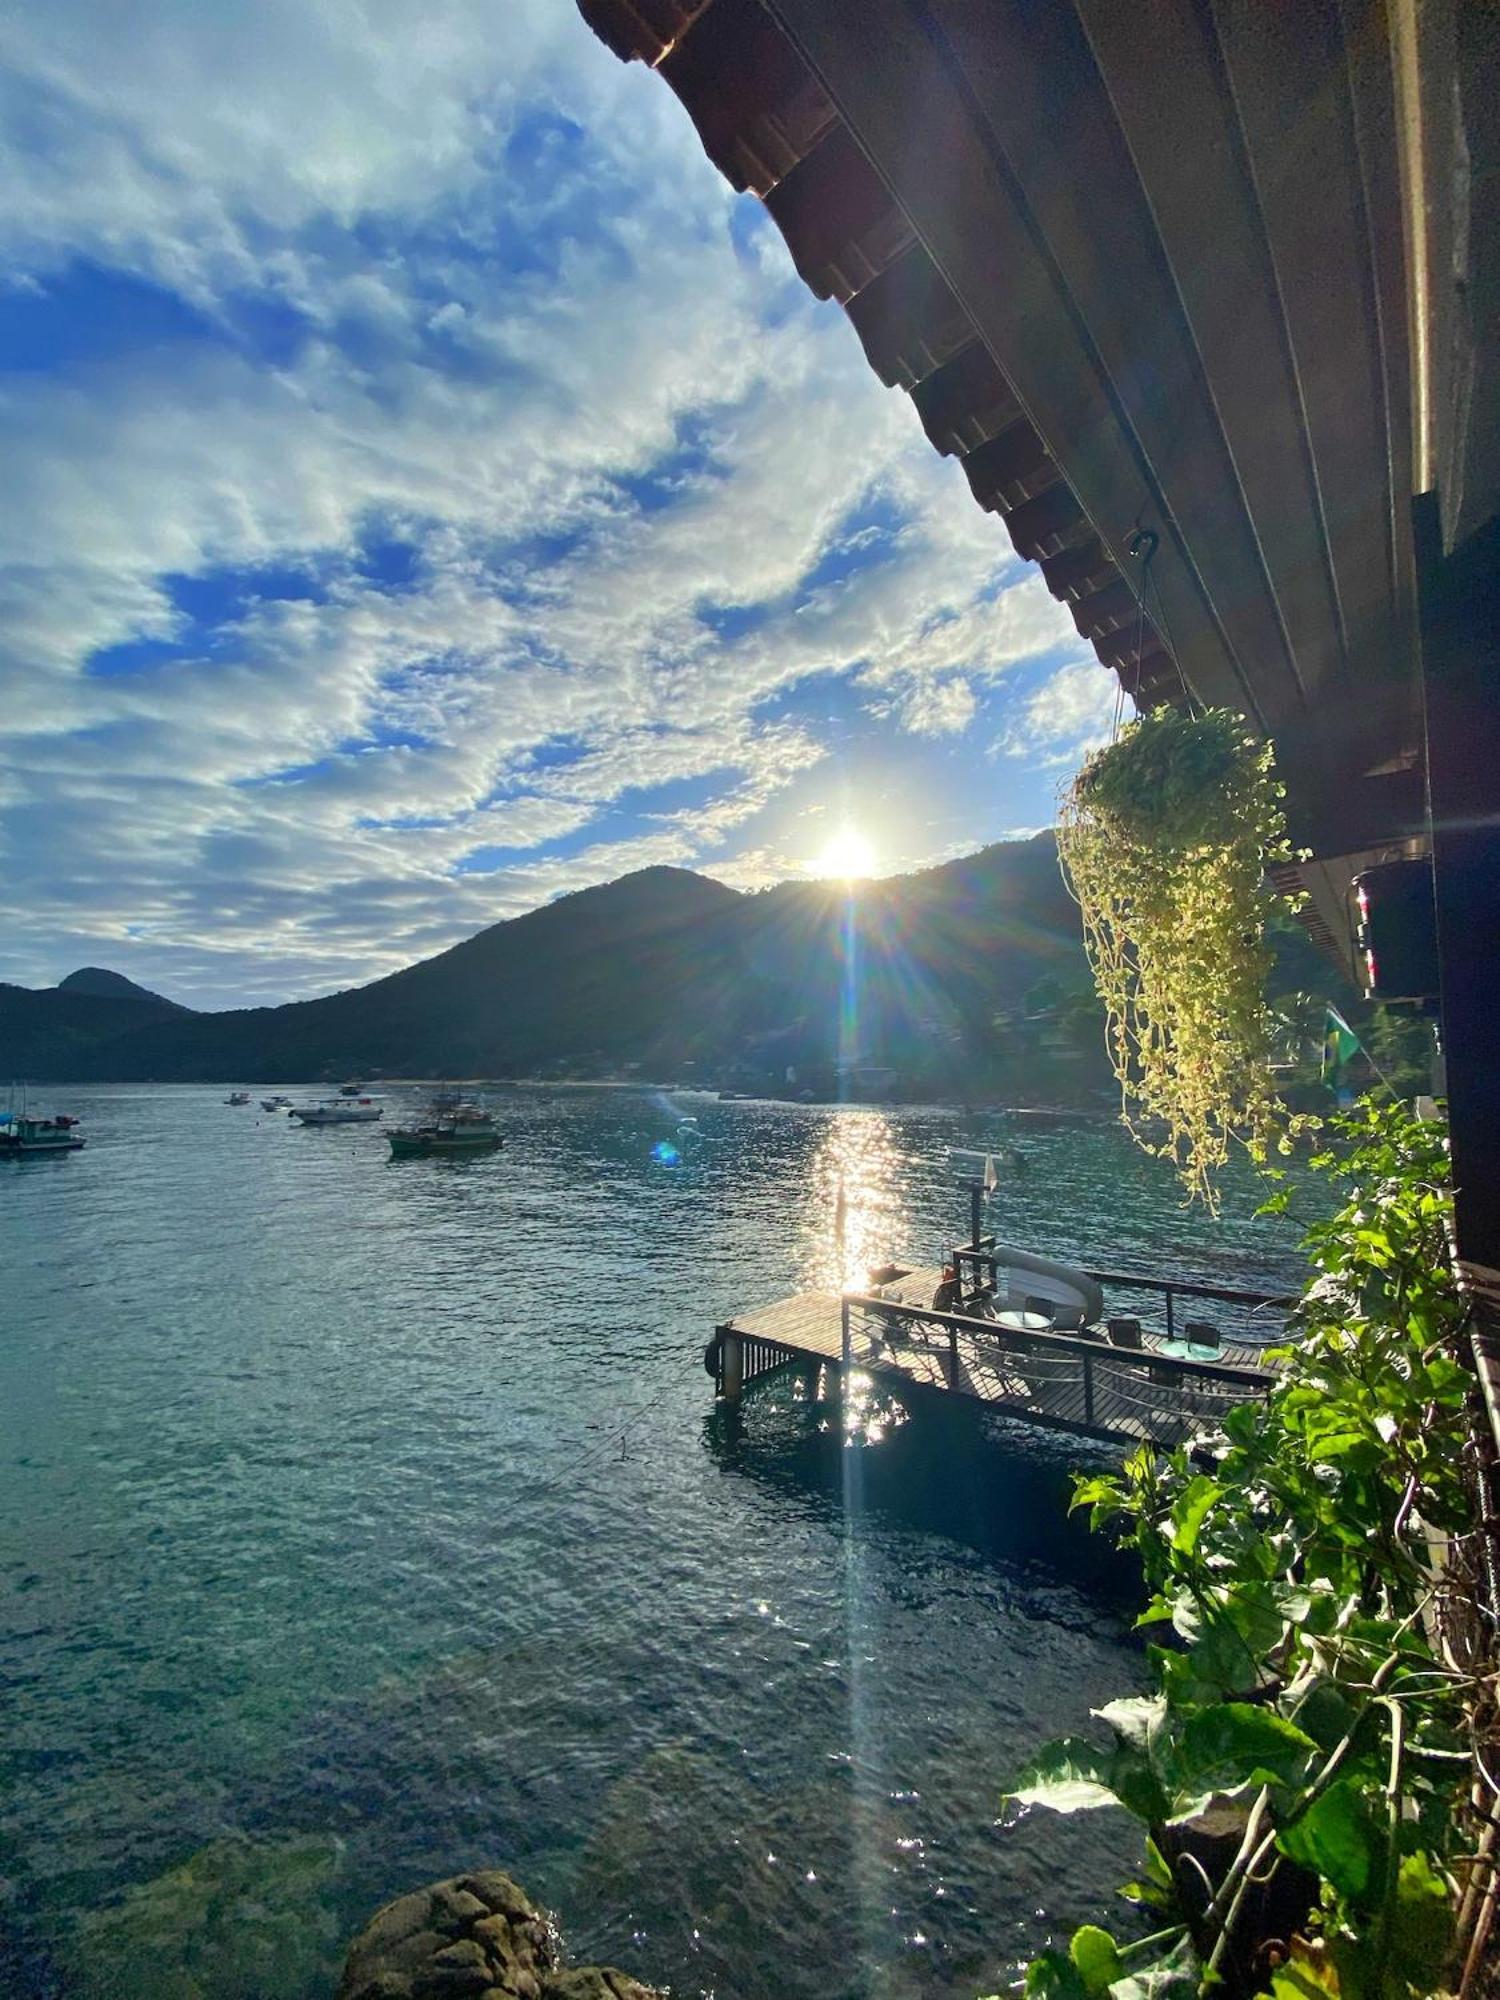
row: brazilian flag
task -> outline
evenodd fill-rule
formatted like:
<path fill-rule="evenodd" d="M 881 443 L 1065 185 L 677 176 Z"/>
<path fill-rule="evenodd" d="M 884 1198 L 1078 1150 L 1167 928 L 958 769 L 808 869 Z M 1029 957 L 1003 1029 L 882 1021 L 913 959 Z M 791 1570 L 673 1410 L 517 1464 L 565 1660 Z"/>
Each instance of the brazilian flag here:
<path fill-rule="evenodd" d="M 1362 1045 L 1354 1032 L 1338 1011 L 1330 1005 L 1326 1008 L 1325 1029 L 1322 1063 L 1322 1074 L 1326 1077 L 1331 1071 L 1336 1075 L 1357 1054 L 1362 1053 Z"/>

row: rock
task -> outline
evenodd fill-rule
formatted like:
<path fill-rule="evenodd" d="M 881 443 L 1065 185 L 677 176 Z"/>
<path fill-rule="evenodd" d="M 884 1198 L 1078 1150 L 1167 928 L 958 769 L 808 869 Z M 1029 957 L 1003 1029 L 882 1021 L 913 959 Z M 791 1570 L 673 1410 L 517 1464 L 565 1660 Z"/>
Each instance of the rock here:
<path fill-rule="evenodd" d="M 480 1871 L 457 1878 L 458 1886 L 471 1893 L 485 1903 L 489 1909 L 519 1920 L 528 1919 L 544 1920 L 521 1888 L 506 1874 L 498 1870 Z"/>
<path fill-rule="evenodd" d="M 390 1970 L 383 1970 L 349 1993 L 349 2000 L 411 2000 L 412 1988 L 410 1979 L 404 1975 Z"/>
<path fill-rule="evenodd" d="M 590 1966 L 570 1969 L 550 1979 L 543 1991 L 543 2000 L 660 2000 L 659 1994 L 616 1968 Z"/>
<path fill-rule="evenodd" d="M 430 1929 L 428 1919 L 433 1900 L 431 1892 L 419 1891 L 398 1898 L 384 1906 L 371 1920 L 360 1935 L 359 1945 L 362 1952 L 383 1952 L 410 1935 Z"/>
<path fill-rule="evenodd" d="M 415 1969 L 413 1974 L 414 1990 L 417 1995 L 477 1994 L 491 1988 L 493 1977 L 491 1963 L 484 1945 L 475 1938 L 465 1937 L 443 1947 L 430 1957 L 426 1965 Z"/>
<path fill-rule="evenodd" d="M 202 1847 L 170 1871 L 128 1889 L 119 1903 L 86 1915 L 71 1946 L 66 1991 L 79 2000 L 288 2000 L 327 1988 L 336 1965 L 337 1925 L 331 1898 L 342 1858 L 338 1842 L 320 1835 L 270 1841 L 229 1833 Z"/>
<path fill-rule="evenodd" d="M 456 1884 L 443 1883 L 433 1892 L 431 1921 L 434 1927 L 445 1931 L 450 1937 L 463 1932 L 476 1920 L 489 1917 L 491 1907 L 470 1891 Z"/>
<path fill-rule="evenodd" d="M 556 1967 L 557 1957 L 555 1943 L 550 1929 L 531 1919 L 517 1924 L 505 1916 L 497 1914 L 485 1918 L 474 1926 L 473 1935 L 483 1943 L 496 1976 L 520 2000 L 540 2000 L 544 1978 Z"/>
<path fill-rule="evenodd" d="M 350 1945 L 337 2000 L 662 2000 L 662 1996 L 614 1968 L 584 1967 L 563 1970 L 553 1923 L 509 1876 L 495 1869 L 464 1874 L 401 1897 L 383 1907 Z"/>

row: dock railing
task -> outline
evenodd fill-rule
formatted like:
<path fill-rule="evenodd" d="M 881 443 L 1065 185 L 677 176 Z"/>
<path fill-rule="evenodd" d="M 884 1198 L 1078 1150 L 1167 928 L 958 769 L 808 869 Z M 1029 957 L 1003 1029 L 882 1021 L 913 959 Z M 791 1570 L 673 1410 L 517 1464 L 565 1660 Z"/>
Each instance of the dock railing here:
<path fill-rule="evenodd" d="M 1097 1337 L 1053 1331 L 1013 1329 L 989 1319 L 949 1313 L 854 1293 L 841 1300 L 841 1348 L 844 1367 L 888 1368 L 920 1381 L 912 1359 L 924 1349 L 941 1364 L 929 1383 L 1054 1427 L 1104 1437 L 1132 1436 L 1175 1445 L 1215 1427 L 1232 1407 L 1264 1395 L 1273 1379 L 1263 1370 L 1116 1347 Z"/>
<path fill-rule="evenodd" d="M 1165 1280 L 1142 1273 L 1090 1270 L 1086 1274 L 1108 1290 L 1113 1305 L 1114 1295 L 1122 1292 L 1161 1299 L 1167 1339 L 1175 1338 L 1178 1330 L 1176 1308 L 1179 1300 L 1202 1301 L 1231 1309 L 1214 1315 L 1224 1338 L 1237 1344 L 1254 1347 L 1276 1346 L 1286 1338 L 1286 1320 L 1297 1302 L 1295 1296 L 1177 1279 Z"/>
<path fill-rule="evenodd" d="M 1293 1295 L 1174 1278 L 1165 1280 L 1147 1273 L 1089 1269 L 1083 1273 L 1107 1290 L 1110 1313 L 1136 1313 L 1148 1318 L 1153 1305 L 1162 1315 L 1166 1339 L 1176 1338 L 1187 1316 L 1178 1311 L 1180 1302 L 1197 1301 L 1220 1308 L 1211 1315 L 1226 1345 L 1255 1349 L 1277 1345 L 1285 1338 L 1287 1317 L 1297 1301 Z M 971 1273 L 973 1283 L 995 1286 L 1009 1269 L 993 1237 L 985 1237 L 978 1243 L 955 1245 L 948 1255 L 961 1275 Z"/>

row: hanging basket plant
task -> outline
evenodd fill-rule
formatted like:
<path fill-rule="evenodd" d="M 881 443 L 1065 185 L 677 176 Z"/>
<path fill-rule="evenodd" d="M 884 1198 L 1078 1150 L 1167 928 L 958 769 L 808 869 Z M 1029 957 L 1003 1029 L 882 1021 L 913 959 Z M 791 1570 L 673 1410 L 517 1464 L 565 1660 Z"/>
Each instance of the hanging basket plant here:
<path fill-rule="evenodd" d="M 1081 910 L 1085 943 L 1106 1013 L 1109 1055 L 1122 1091 L 1122 1117 L 1139 1145 L 1173 1161 L 1189 1196 L 1217 1211 L 1217 1175 L 1237 1142 L 1261 1161 L 1273 1147 L 1288 1151 L 1295 1124 L 1274 1091 L 1275 1024 L 1264 997 L 1271 958 L 1265 924 L 1276 894 L 1266 880 L 1266 867 L 1292 860 L 1270 746 L 1254 740 L 1241 717 L 1222 709 L 1194 717 L 1164 709 L 1145 714 L 1084 764 L 1064 797 L 1057 841 L 1065 872 Z"/>

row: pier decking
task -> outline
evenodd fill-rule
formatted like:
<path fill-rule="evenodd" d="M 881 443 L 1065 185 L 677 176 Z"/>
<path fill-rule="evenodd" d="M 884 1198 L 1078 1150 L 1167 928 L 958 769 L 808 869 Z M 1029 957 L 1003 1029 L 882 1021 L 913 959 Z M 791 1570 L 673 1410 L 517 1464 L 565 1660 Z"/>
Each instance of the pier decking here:
<path fill-rule="evenodd" d="M 1163 1351 L 1171 1333 L 1145 1330 L 1140 1350 L 1111 1345 L 1096 1335 L 1010 1328 L 991 1319 L 931 1310 L 929 1301 L 941 1275 L 936 1268 L 905 1271 L 898 1280 L 868 1294 L 803 1293 L 736 1315 L 717 1329 L 717 1380 L 720 1393 L 735 1398 L 749 1381 L 788 1364 L 856 1369 L 893 1387 L 957 1396 L 1042 1426 L 1092 1437 L 1175 1446 L 1216 1427 L 1230 1408 L 1265 1394 L 1273 1378 L 1257 1346 L 1228 1340 L 1212 1361 Z M 1223 1288 L 1174 1285 L 1172 1291 L 1256 1307 L 1270 1302 L 1262 1295 Z M 1112 1284 L 1161 1293 L 1166 1285 L 1134 1274 L 1109 1274 Z"/>

